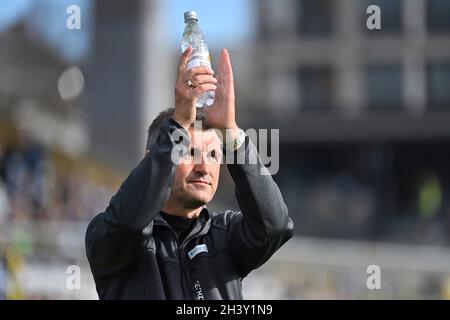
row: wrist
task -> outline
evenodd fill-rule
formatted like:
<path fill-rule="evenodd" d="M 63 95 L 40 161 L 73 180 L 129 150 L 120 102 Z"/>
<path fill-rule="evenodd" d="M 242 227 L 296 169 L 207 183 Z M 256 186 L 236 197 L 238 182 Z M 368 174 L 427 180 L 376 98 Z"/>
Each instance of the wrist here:
<path fill-rule="evenodd" d="M 244 131 L 236 126 L 237 127 L 233 128 L 223 129 L 222 134 L 222 148 L 226 151 L 235 151 L 245 142 L 245 138 L 246 136 Z"/>
<path fill-rule="evenodd" d="M 234 139 L 238 137 L 239 135 L 240 130 L 238 126 L 235 124 L 233 124 L 228 127 L 220 129 L 221 133 L 222 133 L 223 139 L 230 138 Z"/>

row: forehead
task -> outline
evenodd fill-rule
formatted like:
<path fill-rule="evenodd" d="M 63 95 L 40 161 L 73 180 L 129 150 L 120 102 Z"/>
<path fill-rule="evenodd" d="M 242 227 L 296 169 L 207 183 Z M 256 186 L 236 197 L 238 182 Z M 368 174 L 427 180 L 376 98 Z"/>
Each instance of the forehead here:
<path fill-rule="evenodd" d="M 189 134 L 191 145 L 191 147 L 195 147 L 198 148 L 203 149 L 206 147 L 219 147 L 220 145 L 220 141 L 218 136 L 215 130 L 213 129 L 209 129 L 205 130 L 190 128 L 189 130 Z"/>

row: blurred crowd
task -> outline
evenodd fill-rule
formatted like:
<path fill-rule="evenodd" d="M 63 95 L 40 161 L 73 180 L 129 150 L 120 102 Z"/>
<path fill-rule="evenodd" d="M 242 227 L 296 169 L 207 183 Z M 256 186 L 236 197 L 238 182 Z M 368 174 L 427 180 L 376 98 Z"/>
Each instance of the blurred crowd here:
<path fill-rule="evenodd" d="M 57 281 L 53 277 L 59 275 L 63 277 L 65 268 L 72 264 L 84 266 L 84 232 L 86 223 L 96 214 L 103 211 L 113 193 L 113 186 L 100 179 L 98 169 L 85 164 L 83 159 L 73 159 L 36 141 L 32 137 L 25 135 L 16 135 L 14 143 L 0 143 L 0 299 L 38 299 L 57 298 L 65 278 Z M 46 277 L 46 268 L 57 270 Z M 66 295 L 72 293 L 62 290 Z"/>
<path fill-rule="evenodd" d="M 29 138 L 24 138 L 20 143 L 0 149 L 0 222 L 24 220 L 45 220 L 78 221 L 87 220 L 104 209 L 112 192 L 105 186 L 93 181 L 89 175 L 78 168 L 76 162 L 71 165 L 71 160 L 56 155 L 45 147 Z"/>

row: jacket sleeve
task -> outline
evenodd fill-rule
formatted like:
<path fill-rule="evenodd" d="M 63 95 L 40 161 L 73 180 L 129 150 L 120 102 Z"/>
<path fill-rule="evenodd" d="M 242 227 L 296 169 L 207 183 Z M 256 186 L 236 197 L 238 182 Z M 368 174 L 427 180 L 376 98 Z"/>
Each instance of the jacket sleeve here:
<path fill-rule="evenodd" d="M 262 163 L 255 146 L 247 136 L 244 143 L 234 154 L 234 163 L 226 165 L 235 184 L 235 193 L 241 212 L 235 212 L 230 218 L 227 244 L 241 277 L 245 277 L 249 272 L 261 266 L 289 239 L 293 236 L 293 223 L 288 214 L 288 210 L 283 200 L 280 190 L 267 169 Z M 239 164 L 238 160 L 245 155 L 245 164 Z"/>
<path fill-rule="evenodd" d="M 94 276 L 96 280 L 115 274 L 135 261 L 142 238 L 142 231 L 161 210 L 169 196 L 175 170 L 175 166 L 171 158 L 173 146 L 177 145 L 184 147 L 189 146 L 189 137 L 187 131 L 177 124 L 173 119 L 161 123 L 159 134 L 149 149 L 150 151 L 133 170 L 122 184 L 117 192 L 111 199 L 105 211 L 96 216 L 88 225 L 85 238 L 86 254 Z M 182 147 L 177 151 L 183 152 Z"/>

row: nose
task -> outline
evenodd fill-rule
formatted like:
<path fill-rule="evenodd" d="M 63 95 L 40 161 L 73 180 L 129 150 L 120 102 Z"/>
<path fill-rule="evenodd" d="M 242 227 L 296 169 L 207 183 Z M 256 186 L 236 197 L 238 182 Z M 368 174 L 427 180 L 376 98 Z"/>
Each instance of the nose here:
<path fill-rule="evenodd" d="M 209 174 L 209 165 L 208 167 L 206 152 L 202 152 L 201 155 L 201 161 L 195 161 L 194 166 L 194 171 L 203 174 L 201 175 L 205 175 Z"/>

